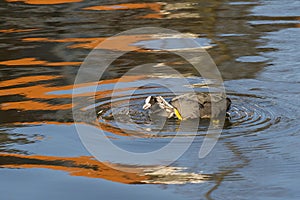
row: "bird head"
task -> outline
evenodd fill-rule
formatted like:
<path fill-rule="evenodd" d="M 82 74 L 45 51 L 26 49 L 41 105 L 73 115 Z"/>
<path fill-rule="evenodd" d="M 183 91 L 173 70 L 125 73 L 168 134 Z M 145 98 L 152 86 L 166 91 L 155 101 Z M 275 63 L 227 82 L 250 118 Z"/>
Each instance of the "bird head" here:
<path fill-rule="evenodd" d="M 144 103 L 143 108 L 145 110 L 150 108 L 153 113 L 159 113 L 164 115 L 168 117 L 169 118 L 173 117 L 174 115 L 178 117 L 180 119 L 182 119 L 177 109 L 165 100 L 163 97 L 159 96 L 148 96 L 145 101 L 145 105 Z"/>
<path fill-rule="evenodd" d="M 148 96 L 145 101 L 145 104 L 143 105 L 143 109 L 146 110 L 150 108 L 156 103 L 157 103 L 156 97 L 152 96 Z"/>

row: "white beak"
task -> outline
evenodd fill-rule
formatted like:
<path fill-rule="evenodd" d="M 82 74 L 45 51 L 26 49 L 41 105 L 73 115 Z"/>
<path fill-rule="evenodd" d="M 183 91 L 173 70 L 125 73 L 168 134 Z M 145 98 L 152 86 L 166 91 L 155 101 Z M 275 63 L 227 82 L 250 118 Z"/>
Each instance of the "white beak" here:
<path fill-rule="evenodd" d="M 145 110 L 150 108 L 151 106 L 150 102 L 151 98 L 151 96 L 148 96 L 145 100 L 145 104 L 143 106 L 144 111 Z"/>

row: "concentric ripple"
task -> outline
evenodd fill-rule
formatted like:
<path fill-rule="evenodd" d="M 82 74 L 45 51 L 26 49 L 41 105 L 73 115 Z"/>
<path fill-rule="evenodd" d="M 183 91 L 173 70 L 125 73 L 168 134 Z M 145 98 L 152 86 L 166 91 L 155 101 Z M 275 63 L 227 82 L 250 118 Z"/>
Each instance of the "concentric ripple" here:
<path fill-rule="evenodd" d="M 228 94 L 232 101 L 232 105 L 230 111 L 229 110 L 230 116 L 230 120 L 226 121 L 223 133 L 223 135 L 230 136 L 236 136 L 254 133 L 267 129 L 280 121 L 280 117 L 276 115 L 276 114 L 271 108 L 272 102 L 269 101 L 262 97 L 252 95 L 242 94 Z"/>
<path fill-rule="evenodd" d="M 123 96 L 119 98 L 114 97 L 113 99 L 101 102 L 101 101 L 97 104 L 96 109 L 98 113 L 99 124 L 100 123 L 102 127 L 105 126 L 113 127 L 115 129 L 126 133 L 128 134 L 124 134 L 128 136 L 149 137 L 155 137 L 162 136 L 162 132 L 168 135 L 174 135 L 175 130 L 176 126 L 176 121 L 172 120 L 167 120 L 154 122 L 150 119 L 148 111 L 142 109 L 144 102 L 148 95 L 137 95 L 133 97 L 127 96 Z M 161 134 L 157 134 L 158 131 Z"/>
<path fill-rule="evenodd" d="M 102 128 L 106 126 L 115 131 L 112 135 L 117 134 L 124 133 L 123 135 L 136 137 L 165 137 L 184 136 L 195 136 L 195 133 L 187 131 L 178 135 L 177 131 L 181 121 L 174 119 L 169 119 L 165 121 L 151 121 L 148 111 L 142 109 L 143 104 L 146 97 L 152 94 L 140 94 L 133 96 L 127 96 L 115 97 L 111 100 L 107 100 L 102 101 L 101 98 L 96 105 L 96 109 L 99 114 L 98 118 Z M 235 94 L 228 94 L 232 101 L 232 105 L 230 111 L 230 119 L 226 120 L 225 123 L 222 137 L 234 137 L 249 134 L 253 134 L 268 128 L 280 121 L 280 117 L 277 117 L 275 113 L 271 110 L 271 102 L 264 99 L 264 98 L 252 95 L 242 94 Z M 209 125 L 209 120 L 201 120 L 198 127 L 197 136 L 204 136 Z M 158 94 L 170 99 L 173 97 L 168 93 L 163 94 Z"/>

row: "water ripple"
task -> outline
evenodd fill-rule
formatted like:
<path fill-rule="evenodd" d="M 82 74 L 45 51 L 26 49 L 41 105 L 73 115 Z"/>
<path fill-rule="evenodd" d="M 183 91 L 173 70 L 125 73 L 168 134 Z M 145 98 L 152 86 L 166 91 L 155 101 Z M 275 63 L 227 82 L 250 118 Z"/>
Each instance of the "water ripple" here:
<path fill-rule="evenodd" d="M 152 137 L 165 137 L 184 136 L 195 136 L 195 133 L 191 131 L 185 131 L 178 134 L 177 131 L 181 123 L 175 119 L 170 119 L 163 121 L 151 121 L 147 111 L 143 110 L 142 107 L 144 100 L 149 94 L 140 94 L 133 97 L 127 96 L 122 96 L 109 100 L 102 101 L 98 99 L 99 102 L 97 103 L 96 108 L 99 114 L 99 121 L 102 127 L 105 126 L 113 127 L 115 129 L 124 131 L 128 133 L 127 136 Z M 232 99 L 232 105 L 230 111 L 230 119 L 226 120 L 224 125 L 223 136 L 221 137 L 233 137 L 257 133 L 259 131 L 267 129 L 280 121 L 280 117 L 268 106 L 268 102 L 261 97 L 252 95 L 242 94 L 231 94 L 227 95 Z M 200 121 L 196 137 L 197 136 L 205 136 L 209 124 L 209 120 L 204 119 Z M 163 94 L 159 94 L 165 96 L 168 100 L 172 97 L 168 92 Z"/>

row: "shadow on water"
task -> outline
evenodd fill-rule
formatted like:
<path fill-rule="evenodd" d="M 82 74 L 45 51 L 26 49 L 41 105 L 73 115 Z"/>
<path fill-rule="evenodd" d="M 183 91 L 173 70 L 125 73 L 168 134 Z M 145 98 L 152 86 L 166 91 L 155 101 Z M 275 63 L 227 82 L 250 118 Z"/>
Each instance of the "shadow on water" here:
<path fill-rule="evenodd" d="M 91 199 L 100 196 L 111 198 L 115 187 L 119 188 L 120 194 L 136 199 L 147 193 L 145 198 L 160 197 L 175 199 L 242 199 L 269 198 L 296 199 L 299 195 L 298 187 L 300 158 L 298 154 L 299 138 L 299 57 L 299 2 L 287 0 L 281 1 L 193 1 L 187 2 L 159 1 L 118 1 L 102 2 L 75 0 L 7 0 L 0 2 L 0 56 L 0 170 L 1 176 L 0 191 L 7 199 L 12 192 L 16 200 L 23 196 L 29 199 L 36 189 L 34 185 L 44 185 L 48 188 L 41 189 L 37 195 L 46 196 L 51 193 L 77 199 L 87 196 Z M 112 63 L 99 82 L 89 82 L 73 85 L 78 69 L 88 54 L 101 42 L 122 31 L 145 26 L 163 27 L 183 32 L 185 38 L 190 38 L 203 45 L 217 65 L 222 75 L 228 96 L 232 99 L 232 106 L 229 112 L 232 119 L 226 121 L 218 143 L 207 157 L 200 160 L 198 154 L 210 120 L 201 120 L 196 134 L 192 135 L 187 131 L 178 136 L 184 138 L 195 136 L 194 141 L 183 155 L 169 166 L 146 165 L 99 161 L 94 159 L 83 147 L 78 138 L 74 124 L 72 109 L 80 111 L 80 124 L 100 128 L 116 145 L 133 152 L 145 152 L 163 147 L 175 136 L 180 124 L 177 120 L 168 120 L 159 133 L 153 133 L 162 127 L 152 121 L 142 107 L 147 96 L 160 94 L 170 100 L 172 88 L 186 90 L 187 86 L 178 84 L 180 78 L 167 74 L 121 76 L 134 67 L 149 64 L 149 68 L 158 68 L 162 66 L 171 66 L 183 75 L 196 91 L 207 91 L 207 83 L 189 63 L 171 51 L 157 51 L 157 46 L 170 45 L 174 47 L 182 41 L 182 37 L 139 35 L 120 37 L 125 42 L 101 47 L 100 52 L 127 52 Z M 57 180 L 65 180 L 71 187 L 92 188 L 85 193 L 58 191 L 54 185 L 67 188 L 62 182 L 49 182 L 36 178 L 32 174 L 39 173 L 49 181 L 55 171 Z M 154 81 L 157 85 L 147 85 L 136 90 L 135 86 L 148 80 Z M 74 87 L 76 101 L 80 104 L 72 105 L 72 93 Z M 91 97 L 90 90 L 96 88 L 95 103 Z M 27 196 L 15 191 L 22 187 Z M 132 52 L 133 45 L 142 47 Z M 14 184 L 30 182 L 19 187 Z M 108 190 L 98 191 L 100 185 Z M 115 90 L 116 83 L 122 88 Z M 97 111 L 98 119 L 94 120 Z M 134 188 L 136 193 L 129 192 Z M 136 184 L 132 188 L 128 184 Z"/>

